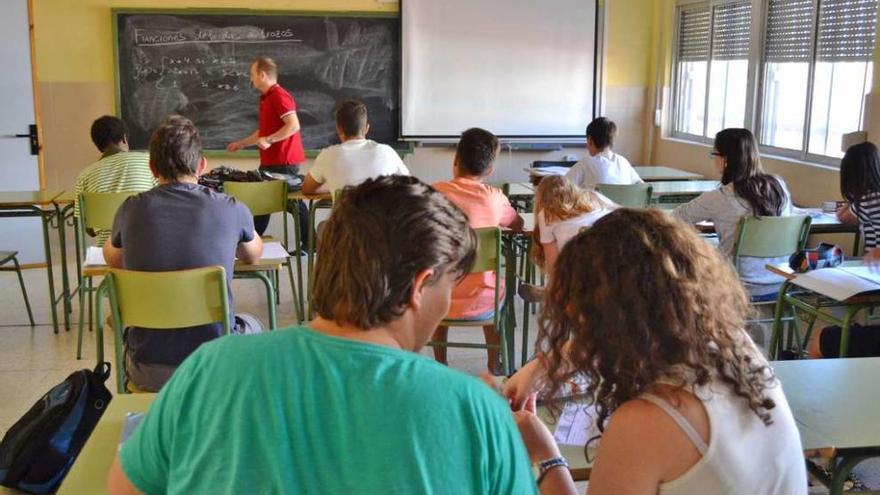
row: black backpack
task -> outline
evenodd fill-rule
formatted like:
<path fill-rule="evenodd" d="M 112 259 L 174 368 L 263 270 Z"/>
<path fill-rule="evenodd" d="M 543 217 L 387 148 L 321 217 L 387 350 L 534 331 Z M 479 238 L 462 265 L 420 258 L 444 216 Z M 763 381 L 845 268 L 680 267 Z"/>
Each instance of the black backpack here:
<path fill-rule="evenodd" d="M 93 370 L 84 369 L 73 373 L 63 382 L 54 387 L 34 404 L 28 412 L 8 430 L 0 443 L 0 485 L 36 494 L 46 494 L 54 492 L 65 476 L 113 397 L 104 384 L 110 375 L 110 364 L 104 361 Z"/>

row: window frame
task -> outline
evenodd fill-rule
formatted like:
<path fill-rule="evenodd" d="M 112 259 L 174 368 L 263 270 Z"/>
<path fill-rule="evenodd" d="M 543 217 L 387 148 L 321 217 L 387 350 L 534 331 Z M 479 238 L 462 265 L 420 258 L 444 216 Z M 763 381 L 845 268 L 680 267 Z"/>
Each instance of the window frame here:
<path fill-rule="evenodd" d="M 712 73 L 715 21 L 715 9 L 726 4 L 741 3 L 743 0 L 679 0 L 675 7 L 675 24 L 673 41 L 672 74 L 672 111 L 670 121 L 670 137 L 712 145 L 714 138 L 706 135 L 709 123 L 709 104 L 711 95 L 710 86 Z M 708 55 L 705 82 L 705 96 L 703 104 L 703 135 L 696 135 L 678 130 L 679 124 L 678 118 L 679 100 L 679 37 L 681 33 L 681 11 L 689 7 L 698 7 L 705 6 L 709 8 Z M 746 95 L 745 125 L 750 121 L 751 115 L 750 111 L 754 81 L 753 75 L 754 35 L 755 26 L 754 17 L 755 1 L 751 0 L 752 14 Z"/>
<path fill-rule="evenodd" d="M 800 150 L 794 150 L 763 144 L 761 124 L 764 108 L 764 88 L 766 76 L 766 66 L 764 53 L 770 0 L 750 0 L 752 12 L 746 93 L 745 126 L 752 129 L 760 146 L 762 155 L 789 159 L 807 163 L 838 167 L 840 158 L 809 152 L 817 65 L 819 20 L 820 16 L 820 0 L 812 0 L 814 13 L 811 29 L 811 56 L 808 69 L 807 96 L 804 110 L 804 129 Z M 681 11 L 687 7 L 706 6 L 710 9 L 709 56 L 707 63 L 706 90 L 706 102 L 704 106 L 703 135 L 708 128 L 708 106 L 712 68 L 712 52 L 714 41 L 715 7 L 729 3 L 735 3 L 740 0 L 678 0 L 675 5 L 675 14 L 672 44 L 671 110 L 667 122 L 671 138 L 711 145 L 714 138 L 678 131 L 679 99 L 679 37 L 681 33 Z M 862 115 L 861 127 L 850 132 L 864 131 L 867 125 L 866 103 L 864 94 L 861 101 Z M 876 57 L 872 62 L 877 63 Z"/>

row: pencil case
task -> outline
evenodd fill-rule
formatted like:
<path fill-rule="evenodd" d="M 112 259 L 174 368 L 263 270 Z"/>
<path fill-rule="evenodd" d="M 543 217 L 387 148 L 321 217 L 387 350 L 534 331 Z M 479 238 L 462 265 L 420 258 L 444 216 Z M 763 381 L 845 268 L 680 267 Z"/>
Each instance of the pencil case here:
<path fill-rule="evenodd" d="M 844 260 L 843 250 L 839 247 L 835 245 L 826 243 L 820 243 L 818 247 L 814 249 L 807 249 L 801 250 L 791 255 L 789 259 L 789 265 L 791 269 L 798 273 L 804 273 L 812 270 L 839 266 Z"/>

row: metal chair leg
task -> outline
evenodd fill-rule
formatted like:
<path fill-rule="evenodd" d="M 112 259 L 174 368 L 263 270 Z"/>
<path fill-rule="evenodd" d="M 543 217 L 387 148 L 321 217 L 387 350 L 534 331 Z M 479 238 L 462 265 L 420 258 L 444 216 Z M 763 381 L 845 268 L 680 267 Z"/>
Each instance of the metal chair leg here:
<path fill-rule="evenodd" d="M 14 255 L 12 258 L 19 281 L 25 303 L 27 312 L 29 317 L 30 324 L 32 327 L 36 325 L 33 317 L 28 295 L 26 289 L 18 260 Z"/>

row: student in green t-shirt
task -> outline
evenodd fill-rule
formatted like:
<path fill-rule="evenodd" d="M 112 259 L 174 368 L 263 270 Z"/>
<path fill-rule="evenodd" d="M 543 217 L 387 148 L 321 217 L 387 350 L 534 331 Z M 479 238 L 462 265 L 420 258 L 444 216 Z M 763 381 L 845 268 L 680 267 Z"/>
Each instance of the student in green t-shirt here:
<path fill-rule="evenodd" d="M 416 353 L 426 343 L 449 308 L 451 288 L 472 267 L 477 242 L 464 214 L 433 189 L 412 177 L 394 176 L 368 180 L 357 188 L 345 188 L 322 235 L 322 251 L 317 263 L 313 297 L 318 317 L 307 325 L 262 334 L 229 336 L 204 344 L 181 365 L 158 396 L 141 425 L 123 446 L 107 480 L 111 493 L 213 494 L 222 493 L 379 493 L 535 494 L 537 489 L 527 455 L 507 403 L 477 379 L 450 369 Z"/>

